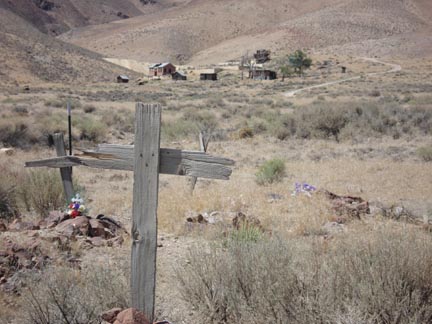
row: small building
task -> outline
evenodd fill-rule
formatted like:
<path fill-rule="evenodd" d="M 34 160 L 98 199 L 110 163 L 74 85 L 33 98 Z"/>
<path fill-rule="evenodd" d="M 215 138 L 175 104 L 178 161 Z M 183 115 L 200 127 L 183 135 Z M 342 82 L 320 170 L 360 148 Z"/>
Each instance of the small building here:
<path fill-rule="evenodd" d="M 117 77 L 117 83 L 128 83 L 129 81 L 129 77 L 125 75 L 120 75 L 118 76 Z"/>
<path fill-rule="evenodd" d="M 204 72 L 200 73 L 200 80 L 207 80 L 216 81 L 217 79 L 217 73 L 215 72 Z"/>
<path fill-rule="evenodd" d="M 269 70 L 251 70 L 253 71 L 249 71 L 249 77 L 250 79 L 259 80 L 273 80 L 277 79 L 277 74 L 275 71 Z"/>
<path fill-rule="evenodd" d="M 346 73 L 346 67 L 345 66 L 341 66 L 341 73 Z"/>
<path fill-rule="evenodd" d="M 187 80 L 187 76 L 182 72 L 177 71 L 171 74 L 173 80 Z"/>
<path fill-rule="evenodd" d="M 172 75 L 172 73 L 176 72 L 176 67 L 172 64 L 168 62 L 164 63 L 160 63 L 154 64 L 149 67 L 149 76 L 152 77 L 159 77 L 163 76 Z"/>

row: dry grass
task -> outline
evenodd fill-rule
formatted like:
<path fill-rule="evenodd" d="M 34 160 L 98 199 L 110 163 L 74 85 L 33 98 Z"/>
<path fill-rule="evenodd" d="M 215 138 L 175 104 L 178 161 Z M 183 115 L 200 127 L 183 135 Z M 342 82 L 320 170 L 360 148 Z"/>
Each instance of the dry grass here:
<path fill-rule="evenodd" d="M 268 320 L 283 323 L 391 323 L 431 322 L 432 318 L 430 303 L 432 298 L 432 284 L 429 274 L 432 267 L 431 259 L 432 240 L 429 235 L 411 231 L 398 231 L 386 229 L 359 235 L 351 234 L 329 243 L 300 238 L 287 240 L 229 241 L 224 247 L 217 244 L 192 249 L 189 256 L 190 265 L 177 269 L 184 299 L 199 310 L 201 320 L 210 323 L 238 323 L 244 321 L 251 323 L 262 323 Z"/>

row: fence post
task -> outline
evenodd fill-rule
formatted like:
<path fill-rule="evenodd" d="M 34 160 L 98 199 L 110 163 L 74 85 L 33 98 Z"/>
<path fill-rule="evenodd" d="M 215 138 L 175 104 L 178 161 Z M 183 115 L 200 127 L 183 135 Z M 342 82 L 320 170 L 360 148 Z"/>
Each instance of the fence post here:
<path fill-rule="evenodd" d="M 72 167 L 63 167 L 65 168 L 60 168 L 60 172 L 63 185 L 66 202 L 69 202 L 74 195 L 74 192 L 72 178 Z M 66 156 L 63 133 L 57 133 L 53 135 L 53 139 L 56 150 L 57 156 Z"/>
<path fill-rule="evenodd" d="M 153 323 L 155 296 L 156 266 L 157 234 L 157 216 L 158 194 L 160 137 L 161 119 L 161 106 L 137 103 L 136 107 L 135 122 L 134 165 L 133 208 L 132 230 L 131 279 L 132 306 L 144 312 L 148 319 Z"/>
<path fill-rule="evenodd" d="M 204 135 L 202 131 L 200 131 L 199 136 L 200 151 L 203 152 L 207 152 L 207 148 L 209 143 L 210 137 L 208 137 L 205 141 L 204 136 Z M 197 181 L 198 178 L 193 176 L 190 179 L 190 194 L 193 194 Z"/>

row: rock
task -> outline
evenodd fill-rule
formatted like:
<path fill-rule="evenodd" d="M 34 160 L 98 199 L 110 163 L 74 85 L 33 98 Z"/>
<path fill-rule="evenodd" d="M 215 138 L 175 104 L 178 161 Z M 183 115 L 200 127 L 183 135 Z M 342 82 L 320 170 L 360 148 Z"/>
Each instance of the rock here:
<path fill-rule="evenodd" d="M 338 216 L 344 216 L 355 217 L 360 219 L 360 216 L 367 214 L 370 214 L 369 203 L 360 197 L 346 196 L 340 196 L 325 190 L 320 191 L 325 195 L 327 199 L 329 199 L 332 205 L 332 208 Z"/>
<path fill-rule="evenodd" d="M 205 217 L 201 214 L 197 214 L 199 215 L 193 217 L 189 217 L 185 220 L 187 220 L 187 222 L 194 223 L 205 224 L 209 222 L 204 218 Z"/>
<path fill-rule="evenodd" d="M 89 235 L 92 237 L 100 237 L 105 238 L 107 234 L 108 235 L 109 231 L 106 232 L 105 230 L 105 226 L 100 223 L 99 220 L 95 219 L 90 219 L 89 222 L 90 229 L 89 231 Z"/>
<path fill-rule="evenodd" d="M 0 222 L 0 232 L 4 232 L 7 231 L 7 227 L 5 223 L 1 221 Z"/>
<path fill-rule="evenodd" d="M 124 241 L 123 237 L 119 236 L 111 239 L 107 240 L 107 246 L 112 247 L 118 247 L 122 245 Z"/>
<path fill-rule="evenodd" d="M 16 219 L 11 223 L 9 224 L 8 229 L 10 231 L 15 232 L 19 232 L 29 230 L 39 230 L 40 228 L 39 226 L 31 222 L 24 222 L 20 219 Z"/>
<path fill-rule="evenodd" d="M 89 232 L 89 221 L 87 217 L 83 216 L 79 216 L 73 219 L 69 219 L 61 223 L 56 226 L 56 231 L 60 233 L 69 237 L 76 236 L 74 235 L 79 235 L 88 236 Z"/>
<path fill-rule="evenodd" d="M 124 310 L 118 314 L 114 323 L 115 324 L 151 324 L 151 322 L 146 318 L 145 314 L 133 308 L 129 308 L 129 309 Z"/>
<path fill-rule="evenodd" d="M 70 219 L 70 216 L 60 211 L 51 211 L 47 217 L 39 223 L 40 226 L 46 228 L 53 228 L 60 223 L 68 219 Z"/>
<path fill-rule="evenodd" d="M 106 242 L 102 237 L 98 236 L 99 237 L 93 237 L 87 240 L 92 246 L 99 247 L 103 246 L 107 243 Z"/>
<path fill-rule="evenodd" d="M 113 308 L 109 310 L 104 312 L 100 315 L 101 319 L 109 323 L 114 323 L 118 314 L 123 310 L 120 308 Z"/>

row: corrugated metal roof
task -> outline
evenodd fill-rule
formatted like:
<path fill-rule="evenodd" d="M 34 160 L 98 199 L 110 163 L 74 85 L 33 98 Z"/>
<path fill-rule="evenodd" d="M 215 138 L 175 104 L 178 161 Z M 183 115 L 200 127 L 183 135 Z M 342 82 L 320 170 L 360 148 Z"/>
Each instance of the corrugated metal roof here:
<path fill-rule="evenodd" d="M 166 62 L 164 63 L 156 63 L 152 65 L 151 64 L 149 68 L 151 69 L 152 68 L 157 68 L 161 67 L 162 68 L 172 63 Z"/>

